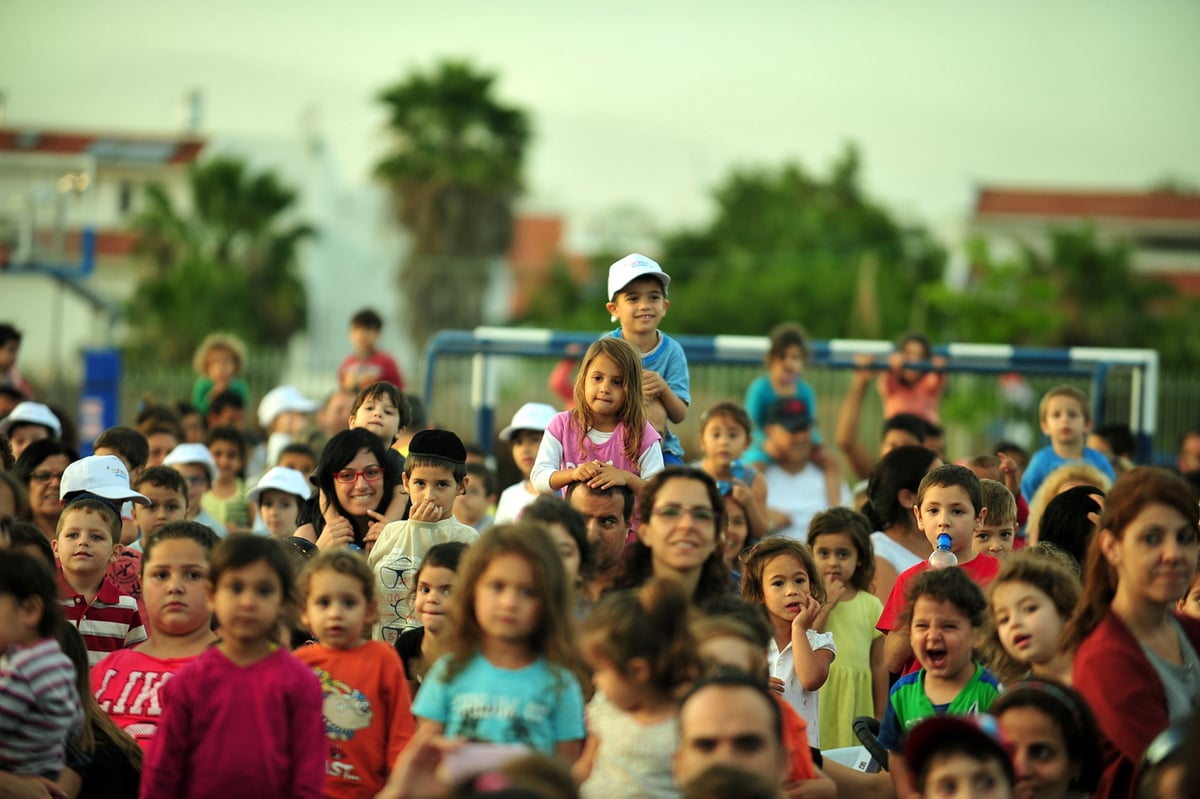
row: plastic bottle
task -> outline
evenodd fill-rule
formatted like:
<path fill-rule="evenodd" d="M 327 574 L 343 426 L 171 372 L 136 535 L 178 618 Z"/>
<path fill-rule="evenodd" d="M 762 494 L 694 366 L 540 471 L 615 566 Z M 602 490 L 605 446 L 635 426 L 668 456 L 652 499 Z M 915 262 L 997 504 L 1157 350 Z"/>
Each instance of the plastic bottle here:
<path fill-rule="evenodd" d="M 951 550 L 951 539 L 948 534 L 944 533 L 938 536 L 936 549 L 931 554 L 928 559 L 929 568 L 937 569 L 954 566 L 958 566 L 958 560 L 955 554 Z"/>

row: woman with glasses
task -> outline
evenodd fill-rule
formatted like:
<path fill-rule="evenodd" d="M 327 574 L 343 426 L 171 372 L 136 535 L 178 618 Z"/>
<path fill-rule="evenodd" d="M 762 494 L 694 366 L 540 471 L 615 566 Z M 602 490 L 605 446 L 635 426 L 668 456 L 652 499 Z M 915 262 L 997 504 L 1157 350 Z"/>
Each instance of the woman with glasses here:
<path fill-rule="evenodd" d="M 377 537 L 379 530 L 390 521 L 383 514 L 400 483 L 388 472 L 386 452 L 379 437 L 363 427 L 341 431 L 330 439 L 323 450 L 312 479 L 318 490 L 302 514 L 303 523 L 296 531 L 295 536 L 315 544 L 319 550 L 353 545 L 363 549 Z"/>
<path fill-rule="evenodd" d="M 670 578 L 682 583 L 693 603 L 702 604 L 707 597 L 728 593 L 731 589 L 729 573 L 724 561 L 723 536 L 727 520 L 725 506 L 715 481 L 710 475 L 695 467 L 671 466 L 654 475 L 647 483 L 639 498 L 637 539 L 627 547 L 623 577 L 618 581 L 618 587 L 638 587 L 652 576 Z"/>
<path fill-rule="evenodd" d="M 55 439 L 43 439 L 30 443 L 13 466 L 13 473 L 19 482 L 27 488 L 29 503 L 29 520 L 36 524 L 46 537 L 52 541 L 55 537 L 57 524 L 62 508 L 60 489 L 62 475 L 68 465 L 78 458 L 75 453 Z"/>

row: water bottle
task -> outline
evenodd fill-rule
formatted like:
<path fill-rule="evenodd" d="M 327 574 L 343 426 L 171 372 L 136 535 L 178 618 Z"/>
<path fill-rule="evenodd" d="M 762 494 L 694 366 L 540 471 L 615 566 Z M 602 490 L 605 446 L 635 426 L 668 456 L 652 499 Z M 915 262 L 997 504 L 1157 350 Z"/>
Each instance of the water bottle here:
<path fill-rule="evenodd" d="M 951 539 L 948 534 L 944 533 L 938 536 L 936 549 L 931 554 L 928 559 L 929 568 L 936 569 L 957 566 L 959 561 L 956 556 L 951 550 Z"/>

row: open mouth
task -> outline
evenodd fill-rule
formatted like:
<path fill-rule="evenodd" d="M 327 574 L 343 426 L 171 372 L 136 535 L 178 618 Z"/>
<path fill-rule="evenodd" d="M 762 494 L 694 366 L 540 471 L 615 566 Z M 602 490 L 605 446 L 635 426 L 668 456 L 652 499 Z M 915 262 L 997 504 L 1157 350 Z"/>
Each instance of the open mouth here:
<path fill-rule="evenodd" d="M 929 668 L 934 669 L 939 669 L 945 667 L 947 660 L 947 655 L 945 649 L 928 649 L 926 652 L 926 657 L 929 663 Z"/>
<path fill-rule="evenodd" d="M 1013 647 L 1020 650 L 1026 648 L 1031 644 L 1032 636 L 1028 634 L 1019 634 L 1013 638 Z"/>

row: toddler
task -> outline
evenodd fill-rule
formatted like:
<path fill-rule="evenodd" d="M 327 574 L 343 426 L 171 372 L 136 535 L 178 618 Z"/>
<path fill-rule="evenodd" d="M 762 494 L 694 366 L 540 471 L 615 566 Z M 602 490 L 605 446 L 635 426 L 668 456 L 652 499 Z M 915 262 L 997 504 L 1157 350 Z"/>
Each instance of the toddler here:
<path fill-rule="evenodd" d="M 228 533 L 228 529 L 202 507 L 202 499 L 217 477 L 217 467 L 207 446 L 200 444 L 178 444 L 165 457 L 162 465 L 175 469 L 184 479 L 188 487 L 186 518 L 208 526 L 219 538 L 224 538 Z"/>
<path fill-rule="evenodd" d="M 1065 556 L 1042 544 L 1014 554 L 1006 560 L 990 590 L 992 625 L 987 643 L 990 651 L 989 666 L 1005 684 L 1030 677 L 1053 679 L 1070 686 L 1074 652 L 1062 649 L 1064 629 L 1079 600 L 1081 588 L 1078 576 Z"/>
<path fill-rule="evenodd" d="M 279 540 L 283 540 L 293 536 L 299 525 L 299 518 L 301 510 L 311 497 L 311 485 L 301 472 L 282 466 L 276 466 L 266 472 L 255 487 L 246 493 L 246 501 L 255 508 L 270 536 Z"/>
<path fill-rule="evenodd" d="M 327 747 L 322 713 L 323 697 L 319 682 L 310 670 L 276 642 L 285 616 L 296 604 L 290 562 L 279 541 L 249 534 L 232 534 L 213 551 L 207 599 L 215 615 L 221 640 L 182 668 L 168 683 L 163 694 L 164 711 L 156 743 L 145 762 L 140 797 L 180 797 L 252 796 L 258 799 L 316 799 L 324 794 Z"/>
<path fill-rule="evenodd" d="M 585 622 L 582 635 L 582 650 L 591 668 L 596 692 L 587 709 L 587 746 L 572 770 L 579 781 L 581 799 L 606 799 L 613 796 L 677 797 L 677 790 L 671 776 L 671 761 L 678 744 L 678 693 L 700 673 L 695 641 L 687 626 L 689 600 L 679 584 L 664 578 L 653 578 L 641 588 L 613 592 L 603 597 Z"/>
<path fill-rule="evenodd" d="M 837 696 L 837 702 L 822 702 L 820 706 L 820 740 L 826 749 L 858 746 L 858 740 L 852 729 L 855 718 L 862 716 L 881 718 L 886 703 L 889 684 L 883 661 L 883 637 L 873 626 L 882 609 L 882 603 L 870 592 L 875 570 L 875 560 L 870 540 L 871 526 L 863 515 L 847 508 L 835 508 L 819 513 L 809 524 L 808 545 L 820 572 L 828 597 L 814 624 L 815 629 L 831 633 L 837 643 L 838 656 L 829 669 L 829 678 L 824 689 L 827 696 Z"/>
<path fill-rule="evenodd" d="M 467 482 L 464 492 L 456 497 L 453 508 L 454 517 L 462 523 L 473 528 L 478 532 L 482 532 L 494 522 L 494 517 L 488 513 L 496 500 L 495 485 L 495 477 L 490 469 L 483 463 L 466 463 Z"/>
<path fill-rule="evenodd" d="M 814 447 L 819 446 L 821 441 L 816 422 L 817 417 L 815 392 L 802 376 L 808 353 L 807 339 L 803 328 L 798 324 L 788 322 L 775 327 L 770 333 L 766 364 L 767 374 L 756 378 L 749 386 L 744 404 L 753 426 L 753 440 L 744 460 L 756 465 L 769 463 L 770 459 L 764 450 L 765 434 L 768 412 L 780 399 L 793 398 L 801 400 L 808 409 L 812 422 Z"/>
<path fill-rule="evenodd" d="M 659 434 L 645 417 L 642 395 L 642 364 L 633 348 L 619 338 L 605 337 L 593 343 L 586 352 L 576 382 L 576 409 L 555 415 L 542 438 L 530 478 L 533 486 L 544 494 L 559 491 L 574 481 L 587 482 L 592 488 L 608 488 L 615 485 L 626 485 L 637 493 L 644 487 L 645 481 L 663 468 L 663 453 L 659 443 Z"/>
<path fill-rule="evenodd" d="M 326 550 L 310 562 L 300 574 L 299 585 L 303 604 L 302 621 L 318 642 L 295 651 L 298 659 L 314 670 L 324 693 L 323 713 L 328 744 L 326 797 L 372 799 L 383 787 L 398 756 L 414 734 L 410 694 L 402 662 L 393 649 L 382 642 L 365 640 L 364 633 L 378 612 L 374 576 L 361 553 L 345 549 Z"/>
<path fill-rule="evenodd" d="M 245 403 L 249 403 L 250 393 L 248 385 L 241 375 L 246 358 L 245 346 L 237 337 L 224 333 L 214 333 L 206 337 L 197 349 L 193 359 L 193 364 L 197 377 L 193 387 L 191 404 L 202 414 L 206 414 L 213 398 L 224 391 L 230 390 L 238 394 Z"/>
<path fill-rule="evenodd" d="M 382 381 L 390 383 L 400 390 L 405 389 L 405 380 L 394 359 L 384 351 L 378 349 L 378 342 L 382 331 L 383 321 L 379 314 L 370 308 L 364 308 L 355 313 L 351 320 L 349 337 L 354 351 L 344 359 L 338 370 L 338 384 L 345 390 L 353 392 L 371 384 Z"/>
<path fill-rule="evenodd" d="M 80 700 L 75 687 L 75 670 L 54 636 L 62 618 L 53 578 L 48 568 L 31 555 L 18 552 L 5 552 L 0 558 L 0 628 L 0 732 L 0 770 L 17 775 L 38 776 L 51 781 L 57 780 L 63 767 L 67 740 L 82 724 Z"/>
<path fill-rule="evenodd" d="M 544 432 L 557 413 L 553 406 L 542 403 L 526 403 L 517 410 L 508 426 L 501 430 L 499 437 L 501 441 L 510 444 L 513 461 L 523 478 L 501 492 L 496 508 L 494 524 L 515 522 L 524 507 L 535 500 L 539 494 L 529 478 L 537 457 Z"/>
<path fill-rule="evenodd" d="M 1096 468 L 1111 481 L 1117 478 L 1110 461 L 1101 453 L 1086 446 L 1086 435 L 1091 428 L 1090 405 L 1085 394 L 1074 386 L 1060 385 L 1046 392 L 1039 405 L 1039 419 L 1041 430 L 1050 440 L 1050 444 L 1034 453 L 1020 481 L 1021 494 L 1032 507 L 1034 496 L 1042 482 L 1049 474 L 1066 463 L 1082 461 Z"/>
<path fill-rule="evenodd" d="M 249 530 L 253 519 L 253 513 L 247 500 L 244 474 L 247 458 L 246 440 L 240 431 L 231 427 L 217 427 L 209 431 L 206 442 L 217 470 L 217 476 L 210 488 L 201 498 L 202 508 L 226 528 L 228 532 L 243 532 Z"/>
<path fill-rule="evenodd" d="M 970 797 L 974 799 L 1011 799 L 1016 796 L 1016 779 L 1012 761 L 993 718 L 987 717 L 968 719 L 948 717 L 926 719 L 911 732 L 904 746 L 904 770 L 912 776 L 911 781 L 897 782 L 897 795 L 937 799 L 948 797 Z"/>
<path fill-rule="evenodd" d="M 49 407 L 40 403 L 26 401 L 17 404 L 7 416 L 0 420 L 0 433 L 8 437 L 14 459 L 18 459 L 27 447 L 35 441 L 46 439 L 59 439 L 62 434 L 62 423 Z"/>
<path fill-rule="evenodd" d="M 815 622 L 826 597 L 826 592 L 819 572 L 809 550 L 800 542 L 784 537 L 768 537 L 748 552 L 742 576 L 741 594 L 749 601 L 764 606 L 770 619 L 773 634 L 768 653 L 773 690 L 781 693 L 806 722 L 811 746 L 820 748 L 818 691 L 825 683 L 837 652 L 832 634 L 814 629 Z"/>
<path fill-rule="evenodd" d="M 1001 560 L 1014 551 L 1016 539 L 1015 533 L 1017 512 L 1016 500 L 1006 486 L 997 480 L 981 478 L 982 503 L 986 513 L 985 520 L 974 535 L 972 546 L 973 552 L 988 554 Z"/>
<path fill-rule="evenodd" d="M 319 407 L 318 403 L 304 396 L 294 385 L 283 385 L 272 389 L 264 395 L 258 406 L 258 422 L 267 436 L 265 459 L 257 462 L 267 464 L 276 463 L 283 448 L 297 438 L 311 420 L 312 415 Z"/>
<path fill-rule="evenodd" d="M 899 797 L 908 789 L 908 771 L 900 754 L 903 738 L 921 720 L 937 715 L 967 716 L 985 712 L 1000 690 L 995 676 L 972 660 L 972 646 L 976 632 L 986 620 L 987 603 L 980 588 L 959 567 L 926 571 L 911 582 L 906 596 L 907 608 L 900 620 L 908 635 L 920 669 L 899 679 L 891 688 L 878 739 L 880 745 L 889 751 L 889 769 Z"/>
<path fill-rule="evenodd" d="M 702 459 L 696 464 L 716 480 L 722 495 L 732 498 L 744 512 L 750 538 L 757 540 L 768 533 L 767 504 L 767 482 L 754 468 L 745 464 L 742 459 L 750 443 L 753 432 L 752 423 L 744 409 L 732 402 L 721 402 L 706 411 L 702 418 L 699 439 Z"/>

